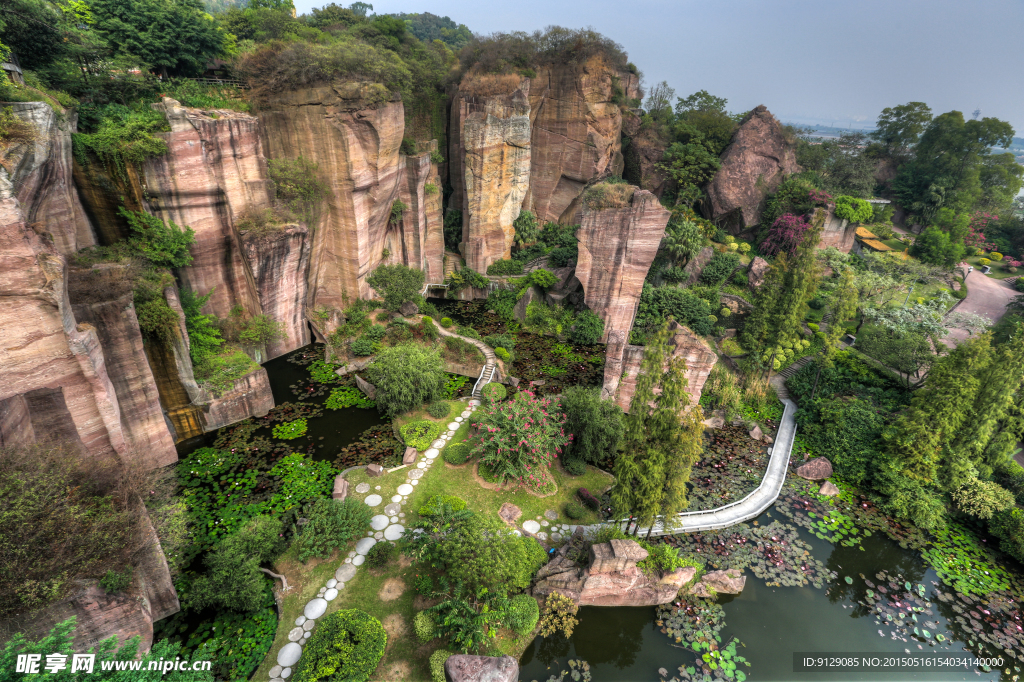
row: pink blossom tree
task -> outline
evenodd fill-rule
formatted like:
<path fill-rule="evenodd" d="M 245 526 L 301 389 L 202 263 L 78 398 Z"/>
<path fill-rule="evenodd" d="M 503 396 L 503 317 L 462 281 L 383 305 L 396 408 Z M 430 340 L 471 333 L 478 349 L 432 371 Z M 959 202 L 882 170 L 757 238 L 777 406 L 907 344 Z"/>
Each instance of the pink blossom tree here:
<path fill-rule="evenodd" d="M 769 255 L 775 255 L 783 251 L 789 254 L 793 254 L 802 241 L 810 225 L 802 216 L 797 216 L 790 213 L 785 213 L 777 218 L 761 246 L 761 251 Z"/>

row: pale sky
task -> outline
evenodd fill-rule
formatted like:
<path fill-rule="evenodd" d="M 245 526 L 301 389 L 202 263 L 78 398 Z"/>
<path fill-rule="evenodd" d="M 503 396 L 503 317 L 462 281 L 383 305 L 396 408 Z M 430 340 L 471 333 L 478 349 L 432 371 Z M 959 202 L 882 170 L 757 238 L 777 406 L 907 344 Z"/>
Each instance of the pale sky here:
<path fill-rule="evenodd" d="M 1024 86 L 1020 80 L 1024 59 L 1024 0 L 603 0 L 472 0 L 377 0 L 372 3 L 377 13 L 430 12 L 467 25 L 475 34 L 517 30 L 532 31 L 553 24 L 569 27 L 592 27 L 621 44 L 644 74 L 648 86 L 665 79 L 682 96 L 703 89 L 728 99 L 731 111 L 743 111 L 763 103 L 781 119 L 811 124 L 870 127 L 882 108 L 911 101 L 925 101 L 937 113 L 958 109 L 969 117 L 975 109 L 1013 124 L 1019 137 L 1024 137 Z M 324 4 L 323 0 L 295 0 L 299 13 Z"/>

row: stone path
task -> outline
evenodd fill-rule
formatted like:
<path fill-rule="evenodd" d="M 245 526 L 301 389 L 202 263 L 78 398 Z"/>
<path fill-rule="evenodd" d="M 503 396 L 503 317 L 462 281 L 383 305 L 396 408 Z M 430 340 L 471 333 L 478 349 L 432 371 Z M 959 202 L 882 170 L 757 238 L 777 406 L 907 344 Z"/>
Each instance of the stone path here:
<path fill-rule="evenodd" d="M 471 395 L 475 398 L 480 398 L 482 388 L 493 380 L 498 376 L 497 361 L 496 356 L 491 348 L 481 341 L 468 337 L 459 335 L 444 328 L 439 325 L 437 327 L 440 334 L 444 336 L 459 338 L 475 346 L 482 352 L 485 357 L 485 363 L 480 376 L 475 384 Z"/>
<path fill-rule="evenodd" d="M 780 385 L 784 389 L 782 375 L 776 375 L 771 381 L 785 407 L 771 452 L 770 460 L 763 479 L 757 488 L 741 500 L 715 509 L 681 513 L 669 518 L 667 525 L 664 517 L 659 517 L 650 529 L 651 536 L 722 529 L 755 518 L 775 502 L 785 481 L 796 430 L 794 416 L 797 406 L 785 393 L 779 391 Z M 648 535 L 648 527 L 641 527 L 638 532 L 641 537 Z M 621 528 L 625 531 L 628 520 L 618 521 Z M 588 527 L 595 530 L 605 523 Z"/>
<path fill-rule="evenodd" d="M 307 603 L 288 635 L 288 642 L 276 652 L 276 665 L 269 670 L 270 682 L 283 682 L 291 676 L 294 667 L 301 657 L 303 647 L 311 636 L 317 620 L 325 614 L 329 605 L 356 575 L 370 549 L 379 541 L 395 541 L 401 538 L 405 530 L 404 521 L 406 514 L 400 510 L 422 478 L 424 472 L 430 469 L 444 447 L 464 420 L 470 417 L 472 413 L 480 404 L 479 400 L 471 399 L 466 408 L 440 437 L 424 452 L 414 468 L 409 468 L 405 482 L 398 487 L 389 504 L 383 507 L 383 512 L 372 516 L 371 529 L 366 536 L 359 540 L 336 570 L 333 578 L 327 581 L 319 590 L 317 596 Z M 369 483 L 362 482 L 355 487 L 354 498 L 361 499 L 376 512 L 384 500 L 378 492 L 381 488 L 379 484 L 373 489 Z"/>

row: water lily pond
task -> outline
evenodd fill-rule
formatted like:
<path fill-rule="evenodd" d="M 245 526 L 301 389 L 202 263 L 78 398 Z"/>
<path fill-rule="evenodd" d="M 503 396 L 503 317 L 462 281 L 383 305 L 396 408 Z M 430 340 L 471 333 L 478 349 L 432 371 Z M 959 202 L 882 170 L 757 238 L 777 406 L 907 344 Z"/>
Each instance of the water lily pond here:
<path fill-rule="evenodd" d="M 1020 599 L 1024 594 L 1020 570 L 1004 570 L 1005 562 L 985 572 L 985 549 L 963 549 L 986 543 L 967 532 L 959 543 L 923 546 L 911 532 L 904 536 L 888 521 L 892 537 L 880 527 L 886 522 L 874 514 L 875 532 L 865 517 L 847 527 L 817 497 L 799 478 L 788 486 L 778 504 L 754 521 L 719 533 L 694 534 L 668 539 L 693 557 L 704 557 L 708 568 L 746 567 L 747 583 L 741 595 L 721 595 L 716 602 L 691 598 L 663 607 L 610 608 L 583 607 L 572 637 L 537 638 L 521 657 L 520 680 L 543 682 L 571 671 L 569 660 L 586 660 L 592 682 L 639 680 L 891 680 L 1018 680 L 1023 656 Z M 1003 657 L 1001 669 L 973 669 L 954 672 L 794 672 L 794 653 L 951 653 Z M 733 641 L 735 654 L 705 658 L 709 649 L 726 649 Z M 970 588 L 967 582 L 976 571 L 986 583 Z M 700 669 L 704 660 L 719 661 L 715 669 Z M 856 498 L 849 505 L 868 511 Z"/>

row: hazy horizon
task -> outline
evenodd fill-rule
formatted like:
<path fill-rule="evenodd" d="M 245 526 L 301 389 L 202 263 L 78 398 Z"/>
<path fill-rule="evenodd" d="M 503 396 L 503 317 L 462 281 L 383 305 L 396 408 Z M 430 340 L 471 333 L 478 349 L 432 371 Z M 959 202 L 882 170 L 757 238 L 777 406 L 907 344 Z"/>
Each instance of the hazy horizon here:
<path fill-rule="evenodd" d="M 1018 136 L 1024 135 L 1024 89 L 1014 83 L 1022 62 L 1019 42 L 1024 30 L 1024 3 L 1019 0 L 989 0 L 969 4 L 940 0 L 858 0 L 840 3 L 824 3 L 811 0 L 782 0 L 771 3 L 736 0 L 709 3 L 686 0 L 639 0 L 628 4 L 598 0 L 556 3 L 526 0 L 504 5 L 456 0 L 378 0 L 372 3 L 377 13 L 430 12 L 467 25 L 473 33 L 542 29 L 549 25 L 591 27 L 621 44 L 644 74 L 648 86 L 664 80 L 682 96 L 704 89 L 728 99 L 730 111 L 743 111 L 764 103 L 778 118 L 805 124 L 857 128 L 871 127 L 882 108 L 912 101 L 924 101 L 937 113 L 959 109 L 968 119 L 974 110 L 1012 123 Z M 317 0 L 295 0 L 300 14 L 327 3 Z"/>

